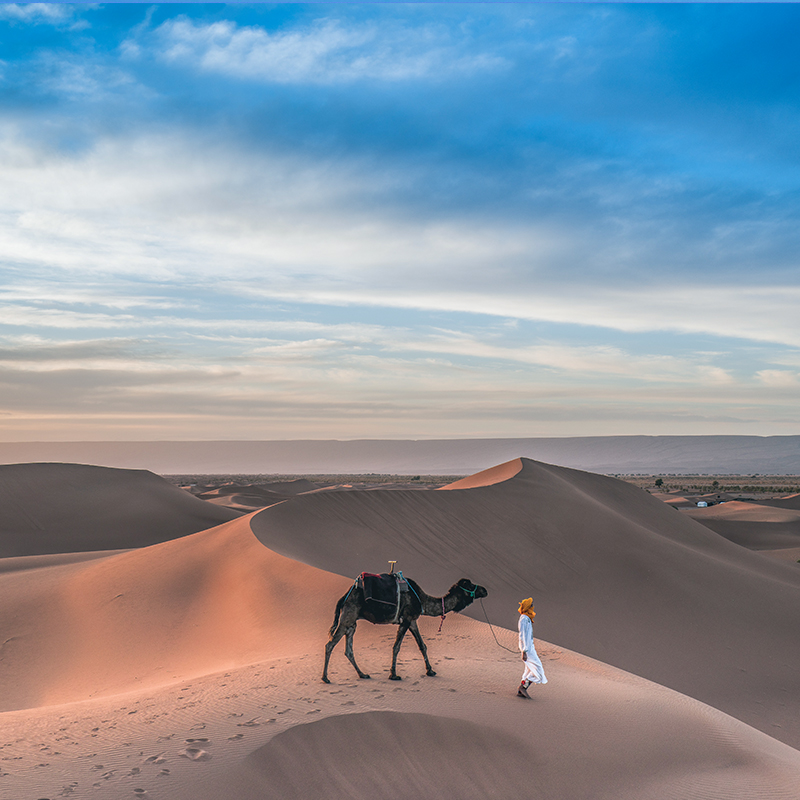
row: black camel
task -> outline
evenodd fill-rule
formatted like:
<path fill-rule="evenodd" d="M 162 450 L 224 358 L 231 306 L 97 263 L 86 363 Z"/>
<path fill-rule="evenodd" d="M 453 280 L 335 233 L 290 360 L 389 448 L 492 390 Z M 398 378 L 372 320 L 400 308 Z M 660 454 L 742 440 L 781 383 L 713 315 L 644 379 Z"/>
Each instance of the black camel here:
<path fill-rule="evenodd" d="M 474 599 L 486 597 L 488 593 L 485 588 L 473 583 L 468 578 L 462 578 L 442 597 L 433 597 L 423 592 L 415 581 L 407 578 L 411 591 L 400 593 L 400 606 L 391 618 L 381 620 L 369 608 L 362 588 L 356 584 L 337 602 L 334 619 L 325 649 L 325 661 L 322 679 L 325 683 L 330 683 L 327 675 L 330 655 L 342 636 L 346 637 L 346 655 L 361 679 L 371 678 L 359 668 L 353 655 L 353 639 L 358 619 L 365 619 L 376 624 L 398 624 L 399 628 L 393 648 L 393 655 L 390 676 L 390 680 L 401 680 L 396 673 L 397 658 L 405 633 L 410 630 L 423 656 L 428 677 L 435 675 L 428 658 L 426 646 L 418 629 L 417 620 L 421 615 L 432 616 L 441 616 L 452 611 L 461 611 L 472 603 Z"/>

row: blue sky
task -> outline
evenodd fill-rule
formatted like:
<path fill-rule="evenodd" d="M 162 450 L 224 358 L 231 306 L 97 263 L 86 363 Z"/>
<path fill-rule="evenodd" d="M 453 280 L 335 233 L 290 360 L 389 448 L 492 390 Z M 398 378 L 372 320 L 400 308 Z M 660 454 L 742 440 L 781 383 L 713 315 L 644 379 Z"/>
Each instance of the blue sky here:
<path fill-rule="evenodd" d="M 800 434 L 800 54 L 796 45 L 800 6 L 792 4 L 450 4 L 0 5 L 0 439 L 400 438 L 640 434 Z"/>

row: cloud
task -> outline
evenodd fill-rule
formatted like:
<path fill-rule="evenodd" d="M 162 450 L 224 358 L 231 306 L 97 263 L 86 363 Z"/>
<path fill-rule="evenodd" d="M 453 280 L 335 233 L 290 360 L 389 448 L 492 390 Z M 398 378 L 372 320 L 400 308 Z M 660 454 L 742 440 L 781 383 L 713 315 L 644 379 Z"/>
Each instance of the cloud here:
<path fill-rule="evenodd" d="M 71 5 L 62 3 L 2 3 L 0 7 L 0 18 L 21 22 L 58 24 L 73 18 L 75 10 Z"/>
<path fill-rule="evenodd" d="M 128 103 L 153 95 L 129 73 L 117 67 L 85 58 L 76 59 L 45 54 L 35 67 L 40 70 L 36 87 L 37 91 L 44 91 L 73 100 L 86 99 L 99 103 L 123 98 Z"/>
<path fill-rule="evenodd" d="M 764 282 L 761 276 L 722 282 L 701 272 L 690 284 L 660 279 L 660 253 L 638 241 L 631 257 L 642 262 L 636 273 L 608 266 L 615 252 L 608 236 L 568 224 L 478 216 L 457 208 L 419 216 L 396 204 L 395 190 L 409 180 L 424 181 L 424 172 L 411 178 L 397 167 L 357 157 L 332 159 L 231 148 L 201 137 L 173 134 L 106 137 L 78 153 L 55 152 L 11 136 L 0 142 L 0 179 L 6 191 L 0 207 L 0 233 L 4 242 L 3 263 L 28 277 L 5 283 L 18 291 L 8 321 L 36 320 L 36 324 L 92 327 L 125 324 L 124 315 L 111 319 L 94 308 L 39 308 L 18 294 L 34 274 L 43 276 L 27 295 L 48 291 L 45 276 L 73 276 L 64 292 L 105 282 L 111 295 L 110 275 L 125 288 L 116 291 L 118 308 L 151 303 L 162 308 L 185 303 L 188 286 L 202 293 L 212 288 L 253 301 L 276 301 L 458 313 L 591 326 L 630 333 L 653 331 L 696 333 L 800 347 L 796 317 L 800 288 L 791 282 Z M 155 288 L 151 301 L 141 299 L 136 280 L 170 288 L 169 295 Z"/>
<path fill-rule="evenodd" d="M 504 58 L 487 53 L 473 52 L 443 28 L 408 28 L 395 22 L 346 24 L 332 19 L 320 19 L 302 27 L 271 32 L 257 26 L 239 26 L 232 22 L 196 23 L 185 17 L 167 21 L 151 31 L 142 30 L 122 44 L 122 54 L 135 59 L 147 50 L 164 62 L 184 65 L 209 73 L 217 73 L 245 80 L 270 83 L 305 83 L 328 84 L 363 80 L 400 81 L 427 79 L 439 80 L 456 74 L 464 75 L 501 68 L 507 64 Z"/>
<path fill-rule="evenodd" d="M 800 373 L 784 370 L 767 369 L 758 371 L 757 376 L 764 385 L 773 388 L 779 389 L 796 388 L 800 387 Z"/>
<path fill-rule="evenodd" d="M 129 339 L 88 339 L 68 341 L 52 341 L 39 336 L 24 336 L 0 338 L 0 364 L 26 365 L 35 368 L 42 366 L 49 369 L 54 365 L 62 368 L 67 365 L 73 365 L 77 362 L 105 362 L 124 359 L 130 361 L 137 352 L 140 356 L 146 353 L 151 360 L 154 355 L 154 347 L 141 341 Z"/>

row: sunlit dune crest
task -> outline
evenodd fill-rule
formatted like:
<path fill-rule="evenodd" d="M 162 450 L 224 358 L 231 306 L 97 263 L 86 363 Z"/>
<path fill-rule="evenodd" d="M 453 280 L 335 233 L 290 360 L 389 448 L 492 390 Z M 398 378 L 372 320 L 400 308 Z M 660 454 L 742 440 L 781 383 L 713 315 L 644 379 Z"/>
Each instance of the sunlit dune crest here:
<path fill-rule="evenodd" d="M 516 475 L 523 468 L 522 459 L 515 459 L 503 464 L 493 467 L 452 483 L 440 488 L 442 490 L 449 490 L 475 488 L 492 485 L 504 481 L 508 480 Z"/>

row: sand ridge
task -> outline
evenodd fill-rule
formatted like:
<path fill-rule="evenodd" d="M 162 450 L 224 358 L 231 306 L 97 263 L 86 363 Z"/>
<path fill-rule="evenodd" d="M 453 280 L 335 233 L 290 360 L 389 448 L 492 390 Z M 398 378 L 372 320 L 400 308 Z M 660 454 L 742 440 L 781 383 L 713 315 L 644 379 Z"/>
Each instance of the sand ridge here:
<path fill-rule="evenodd" d="M 469 476 L 440 488 L 440 490 L 451 490 L 475 488 L 493 485 L 511 479 L 523 469 L 523 464 L 522 459 L 514 459 L 507 462 Z"/>

